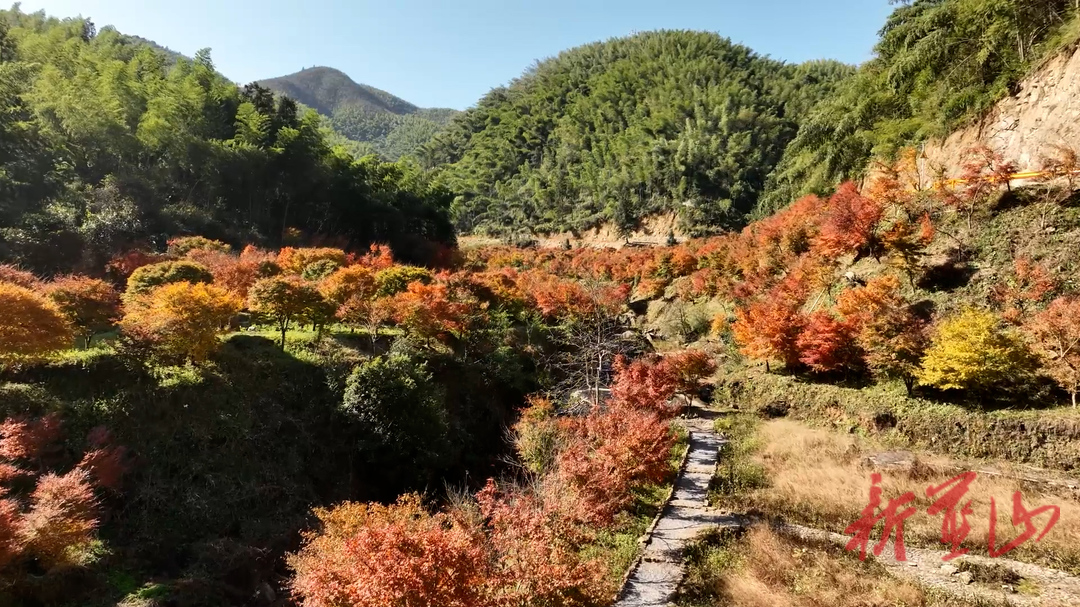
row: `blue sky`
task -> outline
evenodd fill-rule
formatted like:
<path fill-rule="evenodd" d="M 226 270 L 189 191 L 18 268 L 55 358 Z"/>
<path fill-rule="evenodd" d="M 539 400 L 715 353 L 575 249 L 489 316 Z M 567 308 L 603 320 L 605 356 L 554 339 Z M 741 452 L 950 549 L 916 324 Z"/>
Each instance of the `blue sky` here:
<path fill-rule="evenodd" d="M 88 16 L 100 27 L 111 24 L 122 32 L 143 36 L 189 56 L 202 47 L 210 47 L 218 70 L 238 83 L 292 73 L 304 67 L 327 65 L 343 70 L 356 81 L 379 87 L 420 106 L 465 109 L 493 87 L 507 83 L 534 62 L 576 45 L 652 29 L 690 29 L 714 31 L 772 57 L 792 62 L 829 57 L 856 64 L 868 59 L 878 30 L 891 10 L 887 0 L 543 0 L 290 0 L 25 0 L 21 6 L 26 13 L 42 9 L 53 16 Z"/>

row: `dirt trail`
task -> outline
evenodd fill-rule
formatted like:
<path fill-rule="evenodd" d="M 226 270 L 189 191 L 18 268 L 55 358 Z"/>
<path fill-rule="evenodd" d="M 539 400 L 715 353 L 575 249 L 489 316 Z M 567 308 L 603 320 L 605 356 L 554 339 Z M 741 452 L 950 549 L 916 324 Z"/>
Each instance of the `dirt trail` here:
<path fill-rule="evenodd" d="M 683 578 L 683 551 L 702 531 L 715 526 L 738 526 L 742 519 L 707 506 L 707 492 L 716 467 L 720 447 L 726 442 L 713 429 L 713 414 L 695 409 L 696 417 L 688 418 L 685 423 L 689 432 L 689 448 L 685 469 L 676 482 L 675 490 L 648 538 L 642 555 L 623 588 L 615 607 L 662 607 L 669 604 Z"/>

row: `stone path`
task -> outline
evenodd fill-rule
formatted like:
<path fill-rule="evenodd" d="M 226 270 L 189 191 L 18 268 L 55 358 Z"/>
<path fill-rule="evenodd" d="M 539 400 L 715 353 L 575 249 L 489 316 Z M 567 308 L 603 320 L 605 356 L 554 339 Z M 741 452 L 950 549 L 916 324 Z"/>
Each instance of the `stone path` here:
<path fill-rule="evenodd" d="M 705 530 L 714 526 L 739 526 L 740 519 L 707 506 L 707 492 L 717 464 L 719 448 L 726 443 L 713 429 L 714 414 L 696 409 L 692 412 L 698 416 L 685 420 L 689 434 L 689 448 L 685 469 L 677 480 L 672 498 L 665 507 L 645 545 L 642 556 L 627 581 L 616 603 L 616 607 L 662 607 L 669 604 L 683 578 L 683 552 L 686 546 Z"/>
<path fill-rule="evenodd" d="M 685 468 L 675 484 L 675 490 L 647 538 L 642 555 L 627 580 L 614 607 L 665 607 L 669 605 L 684 577 L 683 553 L 688 544 L 710 527 L 737 527 L 747 523 L 745 517 L 707 507 L 707 492 L 718 462 L 719 449 L 727 442 L 713 430 L 713 421 L 718 414 L 695 407 L 685 424 L 689 432 L 689 446 Z M 1080 605 L 1080 578 L 1052 569 L 1006 559 L 992 559 L 972 555 L 964 557 L 978 564 L 1005 566 L 1034 584 L 1036 592 L 1029 594 L 1017 593 L 1017 589 L 974 584 L 957 574 L 954 567 L 942 566 L 943 551 L 907 547 L 908 562 L 899 562 L 892 558 L 891 543 L 877 560 L 896 575 L 914 579 L 919 583 L 964 598 L 977 598 L 1020 607 L 1062 607 Z M 847 536 L 795 525 L 785 525 L 781 531 L 807 539 L 847 544 Z"/>

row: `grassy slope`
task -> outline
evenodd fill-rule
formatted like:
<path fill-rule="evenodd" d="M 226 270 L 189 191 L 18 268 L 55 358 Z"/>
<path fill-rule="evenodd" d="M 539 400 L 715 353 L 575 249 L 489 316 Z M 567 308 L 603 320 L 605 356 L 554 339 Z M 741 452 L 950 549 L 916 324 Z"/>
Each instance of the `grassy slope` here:
<path fill-rule="evenodd" d="M 923 588 L 909 581 L 898 580 L 872 559 L 864 562 L 834 546 L 813 543 L 781 536 L 764 527 L 755 527 L 744 534 L 716 533 L 705 537 L 691 549 L 688 558 L 688 575 L 677 603 L 680 607 L 761 607 L 781 605 L 795 607 L 882 607 L 896 605 L 927 607 L 997 607 L 999 603 L 988 603 L 974 599 L 961 599 Z"/>
<path fill-rule="evenodd" d="M 444 481 L 488 477 L 505 447 L 502 433 L 512 406 L 522 398 L 515 390 L 436 354 L 427 363 L 437 383 L 446 387 L 446 405 L 460 451 L 437 476 L 410 486 L 364 466 L 355 425 L 340 410 L 346 377 L 370 342 L 366 336 L 342 334 L 316 343 L 312 335 L 292 332 L 286 353 L 266 334 L 233 334 L 207 367 L 147 367 L 104 349 L 67 353 L 49 364 L 7 371 L 0 378 L 0 417 L 60 411 L 67 436 L 76 444 L 93 427 L 104 424 L 133 455 L 136 463 L 121 492 L 108 500 L 102 533 L 104 562 L 89 570 L 63 571 L 45 583 L 82 590 L 85 605 L 112 604 L 141 593 L 168 596 L 179 604 L 230 604 L 255 595 L 265 580 L 275 580 L 282 552 L 296 548 L 300 530 L 308 528 L 311 507 L 348 500 L 391 499 L 403 490 L 427 490 L 436 496 Z"/>
<path fill-rule="evenodd" d="M 718 504 L 742 511 L 752 511 L 841 534 L 858 517 L 870 494 L 870 470 L 864 462 L 868 456 L 888 450 L 891 446 L 874 438 L 814 428 L 787 419 L 747 424 L 745 419 L 735 425 L 728 424 L 725 429 L 735 443 L 717 477 L 712 497 Z M 1009 503 L 1013 492 L 1021 490 L 1026 507 L 1053 503 L 1061 508 L 1061 520 L 1041 542 L 1028 542 L 1009 554 L 1008 558 L 1041 564 L 1075 573 L 1080 572 L 1080 502 L 1064 484 L 1040 483 L 1016 480 L 1033 476 L 1029 469 L 1001 464 L 999 476 L 983 474 L 976 479 L 964 500 L 972 501 L 971 532 L 963 545 L 974 554 L 987 554 L 989 499 L 994 496 L 1000 508 Z M 925 514 L 932 501 L 924 495 L 926 487 L 942 485 L 962 471 L 980 467 L 972 462 L 919 453 L 912 464 L 874 470 L 882 473 L 884 496 L 888 500 L 909 491 L 915 492 L 917 513 L 905 521 L 904 538 L 909 545 L 941 549 L 941 518 Z M 998 512 L 998 537 L 1014 537 L 1006 512 Z"/>

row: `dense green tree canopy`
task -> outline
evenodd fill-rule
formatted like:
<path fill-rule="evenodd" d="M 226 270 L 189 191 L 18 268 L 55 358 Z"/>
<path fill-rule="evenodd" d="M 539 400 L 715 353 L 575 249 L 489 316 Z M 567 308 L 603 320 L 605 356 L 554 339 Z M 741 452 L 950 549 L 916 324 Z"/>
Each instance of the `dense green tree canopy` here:
<path fill-rule="evenodd" d="M 683 31 L 658 31 L 578 47 L 539 63 L 507 87 L 493 90 L 420 151 L 423 163 L 440 169 L 442 182 L 459 194 L 452 211 L 459 229 L 500 234 L 524 225 L 541 231 L 585 228 L 610 219 L 626 229 L 644 215 L 678 210 L 689 225 L 704 227 L 736 225 L 753 208 L 767 177 L 808 110 L 853 69 L 835 62 L 818 62 L 794 66 L 764 58 L 715 34 Z"/>
<path fill-rule="evenodd" d="M 872 154 L 891 155 L 900 147 L 948 133 L 952 129 L 987 110 L 994 102 L 1008 94 L 1038 61 L 1074 38 L 1077 5 L 1074 0 L 916 0 L 900 3 L 881 31 L 874 58 L 861 67 L 855 77 L 846 81 L 837 94 L 821 102 L 805 121 L 770 181 L 759 215 L 766 215 L 806 192 L 821 193 L 864 170 Z"/>
<path fill-rule="evenodd" d="M 231 243 L 254 242 L 277 246 L 286 237 L 329 237 L 356 247 L 375 241 L 389 242 L 401 258 L 422 257 L 427 242 L 453 242 L 453 231 L 446 217 L 451 196 L 432 185 L 416 164 L 387 164 L 373 157 L 356 159 L 335 142 L 340 141 L 314 111 L 305 112 L 294 102 L 253 84 L 240 89 L 215 71 L 208 51 L 201 51 L 189 61 L 107 27 L 98 32 L 88 20 L 47 18 L 43 13 L 25 14 L 16 8 L 0 12 L 0 257 L 48 273 L 80 267 L 99 269 L 104 258 L 138 244 L 163 245 L 167 236 L 194 232 Z"/>

